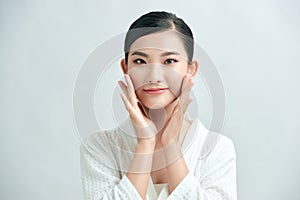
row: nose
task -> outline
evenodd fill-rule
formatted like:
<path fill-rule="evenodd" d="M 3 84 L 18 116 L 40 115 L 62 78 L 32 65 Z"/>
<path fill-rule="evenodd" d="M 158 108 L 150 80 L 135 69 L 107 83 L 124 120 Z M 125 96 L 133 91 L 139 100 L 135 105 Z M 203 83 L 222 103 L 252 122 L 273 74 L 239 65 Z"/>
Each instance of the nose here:
<path fill-rule="evenodd" d="M 160 66 L 159 66 L 151 65 L 153 66 L 149 66 L 148 76 L 147 81 L 149 83 L 161 83 L 162 81 L 162 70 Z"/>

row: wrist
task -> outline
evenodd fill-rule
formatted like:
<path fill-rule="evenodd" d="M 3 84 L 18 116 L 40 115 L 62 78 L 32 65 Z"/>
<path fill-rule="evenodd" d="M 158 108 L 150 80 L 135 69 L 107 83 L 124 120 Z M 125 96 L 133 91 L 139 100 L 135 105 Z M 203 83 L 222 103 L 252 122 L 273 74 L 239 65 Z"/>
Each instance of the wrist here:
<path fill-rule="evenodd" d="M 154 145 L 154 147 L 157 141 L 156 135 L 152 135 L 154 136 L 142 137 L 137 137 L 137 140 L 138 144 L 143 144 L 149 146 Z"/>
<path fill-rule="evenodd" d="M 172 163 L 182 156 L 183 156 L 181 149 L 181 147 L 179 143 L 175 142 L 171 143 L 166 146 L 164 146 L 164 153 L 166 160 L 166 161 L 168 164 L 168 165 Z"/>
<path fill-rule="evenodd" d="M 146 139 L 139 139 L 137 144 L 136 149 L 139 149 L 140 153 L 150 153 L 154 151 L 156 142 L 154 141 L 156 140 Z"/>

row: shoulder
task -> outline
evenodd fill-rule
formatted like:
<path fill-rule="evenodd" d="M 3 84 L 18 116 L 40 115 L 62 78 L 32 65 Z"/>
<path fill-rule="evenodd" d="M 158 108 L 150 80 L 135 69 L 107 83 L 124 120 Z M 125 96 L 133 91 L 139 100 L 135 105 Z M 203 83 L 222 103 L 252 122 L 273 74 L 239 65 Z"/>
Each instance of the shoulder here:
<path fill-rule="evenodd" d="M 113 141 L 117 134 L 115 129 L 110 129 L 112 130 L 106 130 L 95 132 L 91 134 L 87 137 L 82 139 L 82 144 L 86 146 L 86 147 L 93 148 L 100 148 L 104 146 L 106 148 L 112 144 L 109 142 Z"/>
<path fill-rule="evenodd" d="M 132 156 L 132 151 L 133 153 L 136 145 L 136 138 L 132 137 L 127 133 L 119 127 L 114 128 L 114 129 L 96 132 L 87 137 L 81 141 L 80 151 L 82 163 L 99 163 L 96 165 L 104 165 L 107 167 L 116 169 L 121 170 L 127 169 L 127 164 Z"/>
<path fill-rule="evenodd" d="M 220 134 L 220 138 L 217 144 L 216 145 L 217 150 L 221 151 L 225 153 L 227 152 L 228 153 L 235 155 L 236 153 L 236 152 L 233 140 L 227 136 L 226 136 L 222 134 Z"/>
<path fill-rule="evenodd" d="M 112 128 L 114 129 L 100 131 L 93 133 L 87 137 L 83 139 L 82 140 L 81 142 L 86 148 L 95 150 L 100 151 L 105 151 L 105 152 L 109 151 L 113 151 L 117 148 L 121 148 L 126 147 L 129 143 L 133 143 L 132 137 L 129 136 L 125 133 L 121 131 L 119 127 L 115 127 L 117 128 Z"/>
<path fill-rule="evenodd" d="M 217 132 L 210 131 L 208 135 L 209 137 L 209 134 L 214 134 L 217 136 L 217 140 L 214 145 L 209 152 L 205 155 L 205 159 L 208 160 L 215 160 L 234 159 L 235 161 L 236 157 L 236 151 L 234 143 L 232 139 L 220 133 L 215 133 Z"/>
<path fill-rule="evenodd" d="M 126 119 L 114 128 L 106 130 L 102 130 L 91 134 L 87 137 L 83 139 L 82 138 L 82 143 L 89 145 L 95 145 L 99 147 L 102 146 L 109 147 L 122 146 L 127 143 L 130 142 L 130 143 L 134 142 L 135 137 L 134 129 L 133 129 L 131 124 L 130 119 Z"/>
<path fill-rule="evenodd" d="M 110 130 L 107 130 L 99 131 L 92 133 L 88 136 L 84 138 L 81 138 L 81 142 L 80 149 L 81 152 L 89 152 L 94 154 L 95 153 L 96 154 L 100 152 L 106 152 L 110 150 L 113 145 L 112 141 L 113 141 L 116 134 L 114 129 Z"/>
<path fill-rule="evenodd" d="M 114 154 L 120 151 L 125 150 L 129 150 L 135 147 L 135 142 L 136 144 L 135 138 L 131 136 L 131 135 L 124 131 L 119 127 L 117 127 L 112 129 L 100 131 L 91 134 L 87 137 L 81 139 L 81 149 L 84 148 L 90 152 L 101 154 L 106 153 L 106 154 L 110 153 Z"/>
<path fill-rule="evenodd" d="M 188 138 L 186 139 L 193 140 L 197 140 L 196 144 L 199 144 L 197 148 L 197 150 L 199 154 L 198 159 L 202 160 L 208 157 L 221 155 L 228 154 L 235 155 L 235 149 L 233 140 L 230 137 L 226 136 L 220 132 L 212 130 L 206 128 L 204 124 L 197 118 L 194 122 L 191 127 L 191 132 L 196 132 L 192 134 L 189 135 L 196 135 L 194 136 L 190 136 L 193 138 Z"/>
<path fill-rule="evenodd" d="M 85 138 L 81 139 L 80 151 L 80 155 L 81 165 L 84 167 L 91 166 L 97 170 L 101 170 L 105 168 L 104 166 L 105 166 L 111 169 L 115 169 L 117 165 L 116 164 L 116 145 L 114 142 L 117 135 L 116 129 L 112 129 L 110 130 L 100 131 L 92 133 L 92 134 Z"/>

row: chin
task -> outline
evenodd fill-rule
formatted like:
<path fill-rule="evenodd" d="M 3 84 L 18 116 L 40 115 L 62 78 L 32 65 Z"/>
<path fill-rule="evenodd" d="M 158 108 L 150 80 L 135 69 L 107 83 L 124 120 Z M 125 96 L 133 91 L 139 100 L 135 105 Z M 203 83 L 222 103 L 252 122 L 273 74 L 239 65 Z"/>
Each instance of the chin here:
<path fill-rule="evenodd" d="M 160 102 L 158 103 L 147 103 L 143 105 L 149 109 L 160 109 L 164 108 L 169 104 L 165 104 Z"/>

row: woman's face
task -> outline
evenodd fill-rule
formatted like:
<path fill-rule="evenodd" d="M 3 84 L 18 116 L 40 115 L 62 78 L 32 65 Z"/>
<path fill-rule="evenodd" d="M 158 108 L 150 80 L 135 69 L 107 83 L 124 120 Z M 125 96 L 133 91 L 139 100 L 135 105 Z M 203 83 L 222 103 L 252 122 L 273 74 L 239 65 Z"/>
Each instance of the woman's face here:
<path fill-rule="evenodd" d="M 178 33 L 171 30 L 150 34 L 139 38 L 134 42 L 133 42 L 128 53 L 128 59 L 127 66 L 122 59 L 121 65 L 123 69 L 124 73 L 128 73 L 133 83 L 137 97 L 145 107 L 155 109 L 165 107 L 176 99 L 180 94 L 183 77 L 188 74 L 192 76 L 195 76 L 198 65 L 194 60 L 193 64 L 188 64 L 188 56 L 183 43 L 182 39 L 178 37 Z"/>

